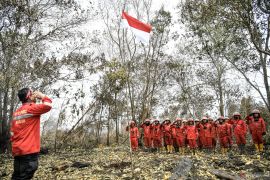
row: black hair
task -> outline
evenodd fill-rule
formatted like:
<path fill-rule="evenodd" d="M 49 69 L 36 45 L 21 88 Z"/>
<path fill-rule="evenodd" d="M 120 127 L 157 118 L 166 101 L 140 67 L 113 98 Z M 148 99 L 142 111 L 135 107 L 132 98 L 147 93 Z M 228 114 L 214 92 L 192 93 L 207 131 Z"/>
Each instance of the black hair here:
<path fill-rule="evenodd" d="M 23 103 L 27 102 L 27 99 L 26 98 L 28 93 L 30 89 L 31 88 L 24 88 L 20 90 L 19 89 L 18 94 L 19 100 Z"/>

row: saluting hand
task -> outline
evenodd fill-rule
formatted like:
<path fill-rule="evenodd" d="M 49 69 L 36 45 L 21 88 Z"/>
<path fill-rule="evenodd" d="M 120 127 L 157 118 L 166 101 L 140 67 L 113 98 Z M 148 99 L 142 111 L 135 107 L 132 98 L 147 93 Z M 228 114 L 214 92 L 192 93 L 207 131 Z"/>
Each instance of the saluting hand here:
<path fill-rule="evenodd" d="M 33 92 L 33 96 L 39 99 L 43 99 L 46 95 L 38 91 L 34 91 L 36 92 Z"/>

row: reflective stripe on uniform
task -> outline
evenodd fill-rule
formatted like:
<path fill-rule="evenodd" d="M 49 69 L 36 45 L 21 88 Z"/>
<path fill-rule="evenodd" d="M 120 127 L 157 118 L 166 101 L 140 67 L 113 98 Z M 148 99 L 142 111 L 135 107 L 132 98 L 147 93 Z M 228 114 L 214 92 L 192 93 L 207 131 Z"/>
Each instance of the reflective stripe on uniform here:
<path fill-rule="evenodd" d="M 33 114 L 23 114 L 25 115 L 16 116 L 12 119 L 14 120 L 19 120 L 31 117 L 33 117 Z"/>

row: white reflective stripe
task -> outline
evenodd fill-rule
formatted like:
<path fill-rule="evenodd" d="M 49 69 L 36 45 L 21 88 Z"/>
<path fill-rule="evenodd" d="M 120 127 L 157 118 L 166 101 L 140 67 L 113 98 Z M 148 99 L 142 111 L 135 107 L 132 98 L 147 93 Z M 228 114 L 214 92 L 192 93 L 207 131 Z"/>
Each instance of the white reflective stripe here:
<path fill-rule="evenodd" d="M 52 105 L 52 103 L 46 102 L 43 103 L 43 104 L 51 107 Z"/>
<path fill-rule="evenodd" d="M 14 120 L 19 120 L 31 117 L 34 115 L 32 114 L 23 114 L 25 115 L 16 116 L 12 119 Z"/>

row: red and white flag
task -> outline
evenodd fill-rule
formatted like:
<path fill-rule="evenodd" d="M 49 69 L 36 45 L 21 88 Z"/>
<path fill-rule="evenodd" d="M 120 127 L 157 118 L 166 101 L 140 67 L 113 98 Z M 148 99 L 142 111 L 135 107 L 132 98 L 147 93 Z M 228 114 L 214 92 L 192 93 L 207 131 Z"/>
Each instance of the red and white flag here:
<path fill-rule="evenodd" d="M 133 17 L 128 15 L 127 13 L 123 11 L 122 14 L 122 26 L 125 27 L 129 27 L 131 29 L 137 40 L 141 41 L 142 43 L 149 44 L 150 34 L 150 33 L 152 29 L 151 25 L 144 23 Z"/>

